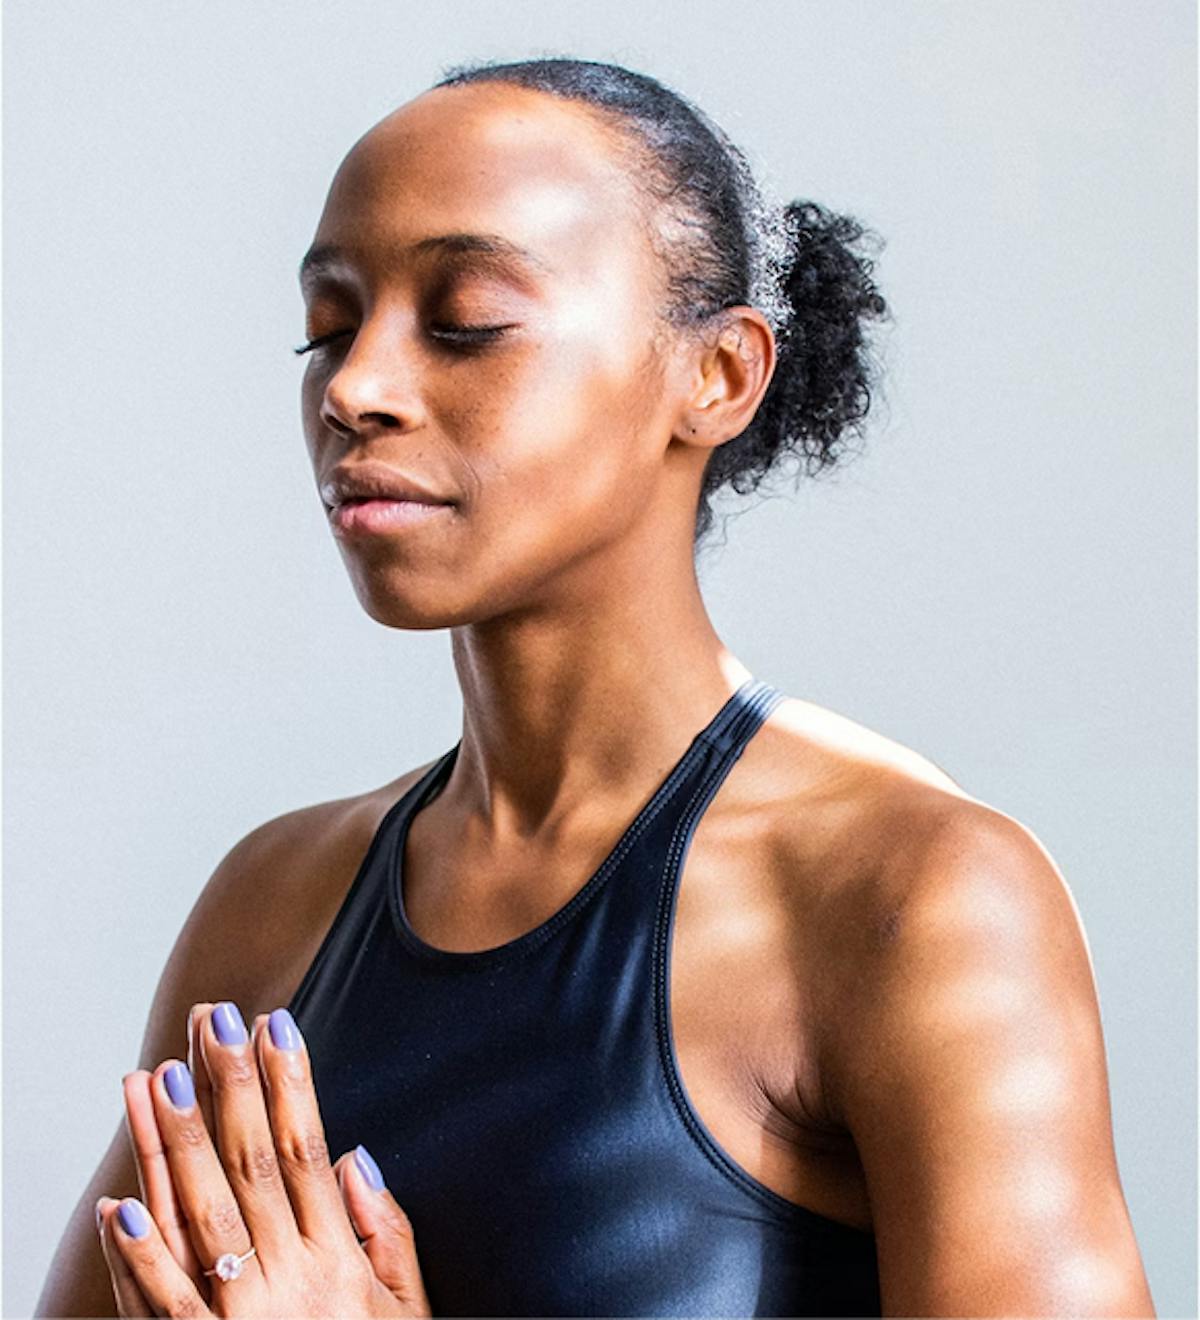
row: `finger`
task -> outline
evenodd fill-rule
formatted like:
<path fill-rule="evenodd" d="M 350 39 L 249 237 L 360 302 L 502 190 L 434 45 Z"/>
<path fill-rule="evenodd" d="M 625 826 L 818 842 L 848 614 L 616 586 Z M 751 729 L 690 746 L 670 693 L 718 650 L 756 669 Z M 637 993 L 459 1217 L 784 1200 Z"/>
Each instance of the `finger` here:
<path fill-rule="evenodd" d="M 183 1211 L 177 1197 L 162 1143 L 151 1095 L 151 1075 L 144 1070 L 138 1070 L 123 1077 L 127 1129 L 133 1147 L 142 1197 L 174 1258 L 191 1277 L 199 1280 L 202 1269 L 194 1251 Z"/>
<path fill-rule="evenodd" d="M 429 1314 L 411 1223 L 384 1183 L 383 1174 L 373 1157 L 361 1145 L 336 1161 L 335 1169 L 345 1205 L 377 1277 L 400 1301 L 414 1304 L 418 1314 Z"/>
<path fill-rule="evenodd" d="M 244 1255 L 252 1245 L 249 1232 L 200 1112 L 189 1073 L 182 1061 L 168 1060 L 159 1065 L 152 1078 L 151 1092 L 156 1118 L 173 1183 L 194 1248 L 204 1270 L 211 1269 L 219 1257 L 228 1253 Z M 262 1278 L 261 1266 L 254 1256 L 245 1262 L 244 1271 Z M 236 1285 L 241 1291 L 246 1288 L 244 1277 Z M 223 1281 L 214 1283 L 214 1288 L 227 1286 Z"/>
<path fill-rule="evenodd" d="M 267 1108 L 275 1146 L 300 1233 L 307 1239 L 336 1247 L 357 1244 L 331 1165 L 322 1121 L 313 1084 L 309 1056 L 299 1028 L 285 1007 L 255 1021 L 255 1039 L 261 1070 L 267 1084 Z"/>
<path fill-rule="evenodd" d="M 196 1036 L 211 1084 L 219 1155 L 226 1175 L 262 1261 L 263 1270 L 269 1273 L 273 1262 L 285 1267 L 296 1260 L 301 1244 L 295 1215 L 288 1197 L 274 1143 L 256 1054 L 236 1005 L 224 1001 L 196 1017 Z"/>
<path fill-rule="evenodd" d="M 189 1069 L 193 1076 L 193 1082 L 198 1104 L 209 1132 L 215 1134 L 215 1127 L 210 1080 L 202 1061 L 200 1047 L 195 1038 L 195 1023 L 214 1006 L 208 1002 L 200 1002 L 193 1005 L 189 1012 L 187 1023 L 188 1055 L 187 1061 Z"/>
<path fill-rule="evenodd" d="M 114 1230 L 109 1227 L 108 1221 L 115 1212 L 119 1202 L 114 1198 L 100 1197 L 96 1207 L 96 1219 L 102 1252 L 108 1268 L 118 1315 L 122 1317 L 151 1317 L 153 1313 L 128 1264 L 113 1240 Z"/>
<path fill-rule="evenodd" d="M 213 1315 L 196 1286 L 171 1255 L 146 1207 L 135 1198 L 124 1198 L 107 1218 L 107 1225 L 119 1254 L 123 1258 L 150 1309 L 140 1314 L 180 1317 L 200 1317 Z"/>

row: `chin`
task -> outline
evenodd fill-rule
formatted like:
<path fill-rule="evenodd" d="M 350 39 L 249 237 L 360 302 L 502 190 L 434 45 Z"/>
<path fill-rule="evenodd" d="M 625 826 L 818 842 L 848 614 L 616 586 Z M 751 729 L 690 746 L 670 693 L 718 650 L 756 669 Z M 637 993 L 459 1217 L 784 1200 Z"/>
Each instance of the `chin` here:
<path fill-rule="evenodd" d="M 393 629 L 431 630 L 486 623 L 545 605 L 555 577 L 541 565 L 522 572 L 517 550 L 491 554 L 488 566 L 458 562 L 451 566 L 428 557 L 424 569 L 417 560 L 342 554 L 360 605 L 373 620 Z"/>
<path fill-rule="evenodd" d="M 438 571 L 424 574 L 409 567 L 373 567 L 354 563 L 348 565 L 354 590 L 360 605 L 370 618 L 389 628 L 428 631 L 486 622 L 506 612 L 506 605 L 495 592 L 459 575 Z"/>
<path fill-rule="evenodd" d="M 369 617 L 386 627 L 408 630 L 431 630 L 448 628 L 465 621 L 458 612 L 447 607 L 446 593 L 433 590 L 427 586 L 415 586 L 410 582 L 392 589 L 377 581 L 367 584 L 355 580 L 355 591 L 360 604 Z"/>

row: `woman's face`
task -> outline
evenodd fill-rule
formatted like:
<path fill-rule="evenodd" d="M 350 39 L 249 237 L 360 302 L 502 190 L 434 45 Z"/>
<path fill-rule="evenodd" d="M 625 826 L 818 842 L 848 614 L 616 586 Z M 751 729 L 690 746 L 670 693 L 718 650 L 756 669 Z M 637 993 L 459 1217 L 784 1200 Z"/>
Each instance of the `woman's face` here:
<path fill-rule="evenodd" d="M 671 446 L 685 379 L 658 321 L 663 274 L 645 230 L 644 214 L 610 127 L 586 108 L 522 88 L 487 83 L 430 91 L 391 114 L 355 145 L 335 175 L 302 276 L 308 340 L 324 340 L 309 356 L 301 395 L 305 436 L 319 489 L 336 473 L 391 469 L 453 503 L 381 530 L 362 530 L 369 510 L 331 515 L 331 525 L 361 602 L 373 618 L 396 627 L 446 627 L 582 596 L 612 573 L 627 543 L 667 517 L 689 537 L 704 456 Z"/>

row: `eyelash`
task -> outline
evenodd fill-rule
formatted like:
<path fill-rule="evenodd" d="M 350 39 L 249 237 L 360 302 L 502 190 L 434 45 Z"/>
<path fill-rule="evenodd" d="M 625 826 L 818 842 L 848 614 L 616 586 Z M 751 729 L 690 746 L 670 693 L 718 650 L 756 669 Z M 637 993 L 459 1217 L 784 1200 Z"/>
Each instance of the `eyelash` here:
<path fill-rule="evenodd" d="M 445 342 L 447 346 L 465 350 L 485 345 L 499 338 L 511 325 L 504 324 L 492 326 L 454 326 L 444 325 L 432 327 L 430 333 L 434 338 Z M 305 354 L 321 347 L 331 341 L 355 332 L 348 330 L 342 330 L 319 336 L 292 350 L 298 355 Z"/>

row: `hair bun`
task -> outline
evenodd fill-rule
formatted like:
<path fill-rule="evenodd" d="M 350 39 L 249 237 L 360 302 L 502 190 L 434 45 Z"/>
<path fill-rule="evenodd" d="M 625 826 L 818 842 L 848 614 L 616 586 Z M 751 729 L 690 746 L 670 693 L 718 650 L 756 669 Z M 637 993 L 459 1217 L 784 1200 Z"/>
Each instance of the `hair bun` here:
<path fill-rule="evenodd" d="M 801 452 L 810 473 L 834 462 L 836 445 L 868 414 L 875 375 L 867 347 L 867 321 L 886 317 L 889 308 L 871 278 L 875 260 L 859 248 L 878 249 L 883 242 L 852 216 L 834 213 L 811 200 L 789 202 L 784 213 L 793 238 L 793 257 L 782 283 L 792 312 L 780 340 L 776 372 L 759 412 L 766 430 L 777 435 L 780 445 Z"/>

